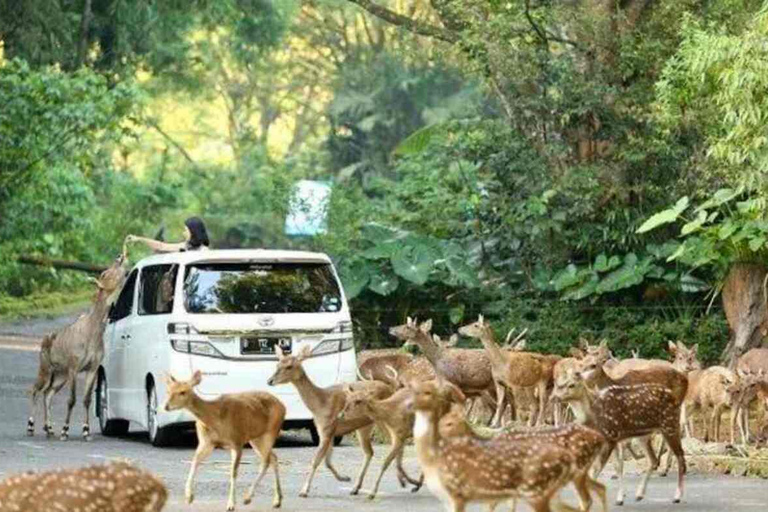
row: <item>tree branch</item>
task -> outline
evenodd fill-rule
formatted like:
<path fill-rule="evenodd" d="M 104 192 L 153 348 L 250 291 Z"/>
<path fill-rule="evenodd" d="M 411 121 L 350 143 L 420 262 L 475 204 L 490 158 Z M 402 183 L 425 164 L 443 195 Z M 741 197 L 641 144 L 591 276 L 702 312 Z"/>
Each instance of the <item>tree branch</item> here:
<path fill-rule="evenodd" d="M 347 0 L 359 6 L 371 14 L 389 23 L 403 28 L 415 34 L 436 39 L 450 43 L 455 43 L 460 39 L 458 34 L 440 27 L 421 22 L 400 14 L 377 4 L 370 0 Z"/>
<path fill-rule="evenodd" d="M 148 120 L 148 125 L 153 128 L 164 138 L 181 153 L 186 160 L 197 167 L 197 163 L 180 143 L 179 143 L 163 130 L 160 127 L 158 123 L 152 120 Z"/>

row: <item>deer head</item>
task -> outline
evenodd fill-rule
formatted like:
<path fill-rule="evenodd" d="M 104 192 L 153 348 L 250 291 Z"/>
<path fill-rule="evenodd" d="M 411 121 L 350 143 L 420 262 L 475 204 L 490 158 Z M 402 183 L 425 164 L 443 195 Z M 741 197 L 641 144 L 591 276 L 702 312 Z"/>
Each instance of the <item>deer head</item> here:
<path fill-rule="evenodd" d="M 102 272 L 98 278 L 91 278 L 98 288 L 99 292 L 110 298 L 122 285 L 127 275 L 127 270 L 124 265 L 126 261 L 126 256 L 122 253 L 114 261 L 111 266 Z"/>
<path fill-rule="evenodd" d="M 165 381 L 167 388 L 167 398 L 163 408 L 166 412 L 186 408 L 192 402 L 194 393 L 193 389 L 202 382 L 202 374 L 198 369 L 189 381 L 181 381 L 176 379 L 171 375 L 165 376 Z"/>
<path fill-rule="evenodd" d="M 464 407 L 458 404 L 452 404 L 450 410 L 439 420 L 438 430 L 441 438 L 450 438 L 471 435 L 472 431 L 466 419 L 464 411 Z"/>
<path fill-rule="evenodd" d="M 346 400 L 344 408 L 339 412 L 338 417 L 339 420 L 344 420 L 345 417 L 359 417 L 364 416 L 370 407 L 368 400 L 370 395 L 364 391 L 354 391 L 351 385 L 347 385 L 344 389 L 346 396 Z"/>
<path fill-rule="evenodd" d="M 297 381 L 304 375 L 304 371 L 302 367 L 302 362 L 311 356 L 311 350 L 309 346 L 305 345 L 297 355 L 286 355 L 278 345 L 275 345 L 275 351 L 278 358 L 278 363 L 274 373 L 266 383 L 271 386 Z"/>
<path fill-rule="evenodd" d="M 438 345 L 444 349 L 455 348 L 459 340 L 459 336 L 456 334 L 451 335 L 448 340 L 444 341 L 437 334 L 433 334 L 433 341 Z"/>
<path fill-rule="evenodd" d="M 701 369 L 701 364 L 698 358 L 698 343 L 689 349 L 680 341 L 674 342 L 668 340 L 668 350 L 673 358 L 673 367 L 679 371 L 686 373 Z"/>
<path fill-rule="evenodd" d="M 407 316 L 407 323 L 389 328 L 389 334 L 404 342 L 412 341 L 423 335 L 429 335 L 432 327 L 432 320 L 430 319 L 419 325 L 416 319 Z"/>
<path fill-rule="evenodd" d="M 582 379 L 588 382 L 596 376 L 602 370 L 602 366 L 610 359 L 611 355 L 607 345 L 607 340 L 602 340 L 600 344 L 596 347 L 589 347 L 585 356 L 581 359 L 578 367 L 579 375 Z"/>
<path fill-rule="evenodd" d="M 463 326 L 459 328 L 459 334 L 469 337 L 477 339 L 490 336 L 493 337 L 493 331 L 489 323 L 485 321 L 483 315 L 479 315 L 477 321 Z"/>

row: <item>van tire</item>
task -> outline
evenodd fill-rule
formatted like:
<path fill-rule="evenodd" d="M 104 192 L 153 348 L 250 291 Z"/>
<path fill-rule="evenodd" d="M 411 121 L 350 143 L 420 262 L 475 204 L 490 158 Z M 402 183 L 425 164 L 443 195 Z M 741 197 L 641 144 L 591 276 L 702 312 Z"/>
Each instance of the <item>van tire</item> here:
<path fill-rule="evenodd" d="M 115 437 L 127 435 L 129 428 L 129 421 L 120 419 L 108 419 L 107 400 L 108 400 L 107 389 L 107 382 L 104 374 L 100 372 L 98 379 L 96 394 L 96 415 L 98 419 L 101 433 L 106 437 Z"/>

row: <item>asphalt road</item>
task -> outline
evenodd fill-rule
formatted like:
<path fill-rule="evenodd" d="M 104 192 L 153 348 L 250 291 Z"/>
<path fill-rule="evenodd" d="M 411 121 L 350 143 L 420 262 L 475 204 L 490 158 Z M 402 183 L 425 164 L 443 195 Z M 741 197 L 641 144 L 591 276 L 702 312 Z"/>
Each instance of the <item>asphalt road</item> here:
<path fill-rule="evenodd" d="M 176 447 L 161 449 L 151 447 L 142 432 L 133 432 L 121 439 L 105 438 L 97 433 L 91 442 L 85 443 L 78 436 L 82 418 L 82 409 L 78 403 L 73 418 L 73 436 L 68 443 L 46 438 L 39 433 L 31 438 L 25 435 L 28 402 L 27 393 L 36 372 L 37 358 L 34 342 L 23 338 L 0 337 L 0 479 L 17 472 L 87 465 L 113 459 L 127 459 L 152 471 L 165 481 L 170 491 L 170 499 L 165 511 L 223 511 L 226 505 L 229 453 L 218 450 L 200 471 L 195 503 L 189 507 L 183 501 L 183 487 L 195 446 L 194 436 L 184 436 Z M 384 476 L 378 499 L 369 502 L 364 495 L 349 496 L 350 483 L 337 483 L 323 466 L 317 473 L 309 498 L 303 500 L 297 496 L 304 479 L 314 450 L 303 432 L 291 432 L 282 437 L 278 449 L 284 496 L 283 511 L 391 511 L 409 512 L 443 510 L 438 501 L 425 488 L 415 494 L 399 487 L 393 472 Z M 686 494 L 683 504 L 674 505 L 669 502 L 674 492 L 675 478 L 655 478 L 651 480 L 645 502 L 629 502 L 622 509 L 629 511 L 765 511 L 768 504 L 768 480 L 702 475 L 693 473 L 688 476 Z M 345 475 L 354 476 L 360 460 L 359 451 L 352 440 L 347 439 L 334 452 L 334 463 Z M 263 480 L 252 504 L 248 506 L 238 505 L 238 510 L 265 510 L 271 508 L 271 476 Z M 256 472 L 255 457 L 251 452 L 246 452 L 240 474 L 237 496 L 242 496 Z M 372 484 L 387 447 L 379 445 L 365 484 Z M 65 397 L 63 393 L 55 398 L 54 416 L 57 432 L 63 419 Z M 418 465 L 410 448 L 406 457 L 406 469 L 416 474 Z M 612 497 L 616 494 L 616 480 L 609 479 L 610 467 L 603 478 Z M 632 496 L 638 477 L 633 474 L 627 478 L 628 497 Z M 572 492 L 567 490 L 563 498 L 575 504 Z"/>

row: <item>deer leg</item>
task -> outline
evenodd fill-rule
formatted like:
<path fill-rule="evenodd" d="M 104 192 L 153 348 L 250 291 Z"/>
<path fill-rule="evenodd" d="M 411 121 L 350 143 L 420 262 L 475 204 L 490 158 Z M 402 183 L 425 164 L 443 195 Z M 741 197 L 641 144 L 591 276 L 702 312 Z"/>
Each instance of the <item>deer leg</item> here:
<path fill-rule="evenodd" d="M 199 443 L 193 458 L 192 463 L 185 487 L 185 497 L 187 504 L 191 504 L 194 499 L 194 495 L 195 479 L 201 463 L 210 456 L 214 449 L 214 445 L 202 434 L 199 428 L 198 430 Z"/>
<path fill-rule="evenodd" d="M 248 442 L 254 451 L 259 454 L 262 463 L 259 474 L 252 485 L 247 492 L 244 501 L 246 505 L 250 503 L 257 487 L 262 479 L 265 475 L 270 465 L 272 465 L 275 477 L 273 503 L 273 508 L 281 507 L 282 495 L 279 477 L 278 460 L 272 449 L 273 448 L 275 439 L 269 436 L 264 436 L 257 440 Z"/>
<path fill-rule="evenodd" d="M 645 492 L 649 479 L 659 464 L 650 439 L 650 436 L 646 436 L 642 440 L 641 444 L 644 450 L 649 462 L 648 468 L 637 488 L 636 493 L 636 501 L 641 501 L 644 497 Z"/>
<path fill-rule="evenodd" d="M 49 421 L 51 410 L 51 404 L 53 396 L 60 391 L 66 382 L 66 377 L 61 374 L 54 374 L 51 379 L 52 381 L 45 393 L 44 400 L 44 430 L 47 436 L 50 437 L 54 435 L 52 424 Z"/>
<path fill-rule="evenodd" d="M 500 426 L 502 418 L 502 414 L 504 410 L 505 400 L 505 395 L 506 391 L 504 385 L 500 382 L 497 381 L 495 384 L 496 392 L 496 408 L 495 413 L 491 422 L 491 427 L 496 427 Z"/>
<path fill-rule="evenodd" d="M 90 430 L 90 407 L 92 402 L 93 392 L 95 386 L 98 370 L 90 371 L 86 378 L 85 389 L 83 399 L 83 403 L 85 411 L 85 419 L 82 432 L 83 438 L 87 441 L 91 439 Z"/>
<path fill-rule="evenodd" d="M 321 462 L 325 459 L 330 447 L 333 437 L 332 435 L 333 431 L 327 433 L 324 428 L 319 430 L 320 438 L 320 444 L 313 458 L 310 471 L 303 487 L 299 494 L 300 497 L 307 497 L 311 484 L 312 480 L 317 469 Z"/>
<path fill-rule="evenodd" d="M 27 430 L 27 436 L 34 436 L 34 418 L 37 406 L 38 397 L 42 392 L 44 396 L 45 391 L 51 387 L 53 377 L 49 372 L 44 375 L 39 375 L 32 388 L 30 400 L 30 415 L 28 419 Z M 44 425 L 48 423 L 44 418 Z"/>
<path fill-rule="evenodd" d="M 619 489 L 616 500 L 616 505 L 621 507 L 624 503 L 625 490 L 624 487 L 624 460 L 623 454 L 621 450 L 616 450 L 616 472 L 618 477 L 619 483 Z"/>
<path fill-rule="evenodd" d="M 242 455 L 242 448 L 240 445 L 235 448 L 231 449 L 231 459 L 230 480 L 228 498 L 227 511 L 231 511 L 235 510 L 235 495 L 237 474 Z"/>
<path fill-rule="evenodd" d="M 451 501 L 452 501 L 450 511 L 453 512 L 465 512 L 466 508 L 466 505 L 464 501 L 460 499 L 456 498 L 452 498 Z"/>
<path fill-rule="evenodd" d="M 592 499 L 588 489 L 588 485 L 587 482 L 588 476 L 586 471 L 579 471 L 574 477 L 572 481 L 578 496 L 580 508 L 583 511 L 588 511 L 590 508 L 592 503 Z"/>
<path fill-rule="evenodd" d="M 381 479 L 391 463 L 403 449 L 403 442 L 400 438 L 396 438 L 390 451 L 384 460 L 377 478 L 373 488 L 368 496 L 369 499 L 374 499 L 378 491 Z"/>
<path fill-rule="evenodd" d="M 673 503 L 679 503 L 682 498 L 684 491 L 684 475 L 687 469 L 683 450 L 680 439 L 680 435 L 679 430 L 662 433 L 670 449 L 676 456 L 678 464 L 678 484 Z"/>
<path fill-rule="evenodd" d="M 70 372 L 67 379 L 70 389 L 70 394 L 67 403 L 67 411 L 65 420 L 60 437 L 60 440 L 64 441 L 68 440 L 70 422 L 73 409 L 76 402 L 76 383 L 77 385 L 76 373 Z"/>
<path fill-rule="evenodd" d="M 596 493 L 600 500 L 602 512 L 608 512 L 607 491 L 605 485 L 594 479 L 589 476 L 588 471 L 585 471 L 584 474 L 586 479 L 586 483 L 590 490 Z"/>
<path fill-rule="evenodd" d="M 410 476 L 405 470 L 402 464 L 403 460 L 404 449 L 401 449 L 397 455 L 396 461 L 398 472 L 402 474 L 406 481 L 415 487 L 411 489 L 411 492 L 417 492 L 421 487 L 423 485 L 424 475 L 422 474 L 419 479 L 415 479 Z"/>
<path fill-rule="evenodd" d="M 724 409 L 724 404 L 718 404 L 715 408 L 713 413 L 714 415 L 715 433 L 714 431 L 715 442 L 720 442 L 720 429 L 722 416 Z"/>
<path fill-rule="evenodd" d="M 356 433 L 361 449 L 363 450 L 365 459 L 357 477 L 356 482 L 351 492 L 352 495 L 356 495 L 362 486 L 364 478 L 371 461 L 373 454 L 373 450 L 371 440 L 374 425 L 371 425 L 358 429 Z M 350 481 L 348 477 L 346 481 Z"/>
<path fill-rule="evenodd" d="M 744 445 L 748 444 L 749 440 L 749 408 L 747 405 L 746 407 L 742 407 L 740 421 L 741 425 L 740 426 L 741 431 L 742 441 Z"/>
<path fill-rule="evenodd" d="M 539 426 L 544 424 L 546 415 L 546 406 L 548 399 L 548 388 L 547 383 L 544 379 L 537 385 L 539 398 L 538 399 L 539 409 L 535 426 Z"/>

